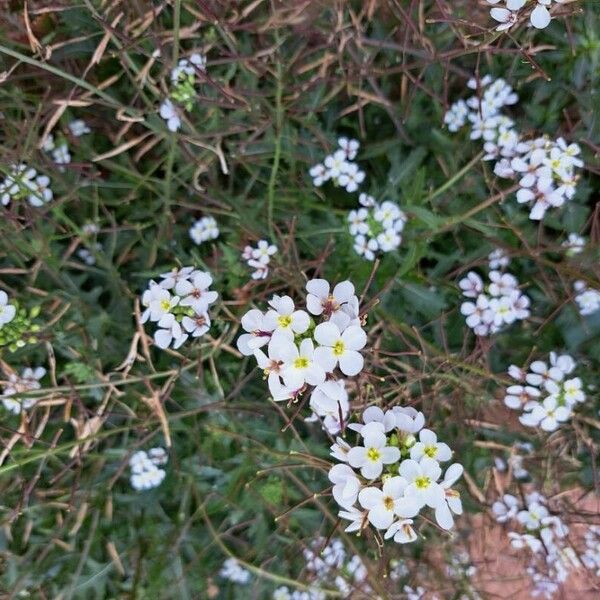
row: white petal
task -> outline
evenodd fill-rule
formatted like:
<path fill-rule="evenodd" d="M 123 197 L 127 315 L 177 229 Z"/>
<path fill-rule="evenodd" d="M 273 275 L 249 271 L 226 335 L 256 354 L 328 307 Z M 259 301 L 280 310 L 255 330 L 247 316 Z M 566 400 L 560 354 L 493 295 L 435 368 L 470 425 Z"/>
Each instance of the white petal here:
<path fill-rule="evenodd" d="M 551 18 L 549 11 L 542 5 L 538 4 L 531 14 L 530 19 L 531 24 L 538 29 L 542 29 L 548 26 L 550 22 Z"/>
<path fill-rule="evenodd" d="M 348 376 L 354 376 L 358 374 L 362 369 L 364 365 L 364 360 L 363 356 L 359 353 L 355 351 L 349 351 L 340 357 L 339 363 L 341 371 Z"/>

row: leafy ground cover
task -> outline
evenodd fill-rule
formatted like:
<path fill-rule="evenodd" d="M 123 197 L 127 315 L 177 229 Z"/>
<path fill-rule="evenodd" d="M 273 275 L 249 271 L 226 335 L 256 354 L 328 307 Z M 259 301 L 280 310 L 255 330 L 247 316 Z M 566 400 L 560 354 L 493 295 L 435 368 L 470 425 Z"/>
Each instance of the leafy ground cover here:
<path fill-rule="evenodd" d="M 528 26 L 536 1 L 514 10 L 481 2 L 372 0 L 367 2 L 60 1 L 2 5 L 0 211 L 0 441 L 0 589 L 6 598 L 491 598 L 503 595 L 584 598 L 598 594 L 599 545 L 597 483 L 600 292 L 598 260 L 600 13 L 594 1 L 548 2 L 552 19 L 544 30 Z M 338 436 L 351 445 L 369 444 L 352 430 L 368 407 L 413 409 L 453 452 L 442 470 L 457 462 L 465 471 L 453 486 L 464 508 L 450 529 L 432 505 L 413 518 L 411 543 L 397 543 L 374 523 L 365 495 L 350 502 L 361 514 L 358 537 L 343 517 L 330 470 L 339 460 L 329 451 Z M 310 321 L 290 334 L 293 345 L 314 337 L 314 345 L 343 351 L 324 335 L 333 314 L 316 315 L 307 302 L 307 281 L 352 282 L 360 307 L 340 301 L 352 325 L 365 333 L 360 370 L 328 367 L 327 379 L 345 380 L 348 397 L 316 417 L 311 385 L 268 379 L 240 339 L 249 310 L 267 311 L 273 295 L 290 296 Z M 392 476 L 409 481 L 412 462 L 437 461 L 418 425 L 410 431 L 396 423 L 383 438 L 399 455 L 380 479 L 351 462 L 360 488 L 382 488 Z M 174 281 L 152 291 L 162 274 L 188 266 L 213 278 L 185 287 Z M 205 304 L 207 287 L 219 294 Z M 394 521 L 410 517 L 397 508 Z"/>

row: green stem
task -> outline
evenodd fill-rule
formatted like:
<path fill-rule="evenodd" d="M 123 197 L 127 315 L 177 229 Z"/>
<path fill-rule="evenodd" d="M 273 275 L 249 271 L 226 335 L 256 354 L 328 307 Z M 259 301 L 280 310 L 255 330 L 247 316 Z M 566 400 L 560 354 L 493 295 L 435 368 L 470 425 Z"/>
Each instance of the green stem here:
<path fill-rule="evenodd" d="M 281 133 L 283 121 L 282 92 L 283 94 L 282 78 L 281 63 L 277 63 L 276 86 L 275 142 L 273 162 L 268 187 L 268 224 L 271 240 L 274 241 L 273 215 L 275 191 L 275 184 L 280 162 L 281 152 Z"/>

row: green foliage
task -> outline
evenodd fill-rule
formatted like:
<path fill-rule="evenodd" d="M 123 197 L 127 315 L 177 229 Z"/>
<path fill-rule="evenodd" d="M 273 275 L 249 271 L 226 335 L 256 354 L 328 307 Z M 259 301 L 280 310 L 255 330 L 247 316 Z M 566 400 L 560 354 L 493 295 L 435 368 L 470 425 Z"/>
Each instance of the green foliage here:
<path fill-rule="evenodd" d="M 302 551 L 317 535 L 338 537 L 373 566 L 372 585 L 383 598 L 402 598 L 402 584 L 387 577 L 391 559 L 424 560 L 428 545 L 451 550 L 455 542 L 431 526 L 423 530 L 425 540 L 410 548 L 387 544 L 381 553 L 373 535 L 348 536 L 339 525 L 326 474 L 332 440 L 315 424 L 303 423 L 309 409 L 269 403 L 261 373 L 235 349 L 241 315 L 278 293 L 302 298 L 306 279 L 316 274 L 334 281 L 350 278 L 368 306 L 369 372 L 353 405 L 355 421 L 365 404 L 417 406 L 441 439 L 449 442 L 472 479 L 462 489 L 467 513 L 481 513 L 493 495 L 492 459 L 509 457 L 521 442 L 534 441 L 528 466 L 538 486 L 556 492 L 573 484 L 591 488 L 597 480 L 592 450 L 597 440 L 598 394 L 581 407 L 581 420 L 547 448 L 545 435 L 523 429 L 501 402 L 508 366 L 557 349 L 576 356 L 585 383 L 598 386 L 600 312 L 583 319 L 572 302 L 572 282 L 579 279 L 598 286 L 597 208 L 598 92 L 600 81 L 600 14 L 586 2 L 582 13 L 556 20 L 544 33 L 520 28 L 498 39 L 491 31 L 487 12 L 470 14 L 469 3 L 457 2 L 451 22 L 439 12 L 440 3 L 348 2 L 335 7 L 314 3 L 297 13 L 294 3 L 216 2 L 120 3 L 121 16 L 106 3 L 87 2 L 35 11 L 29 2 L 33 43 L 19 13 L 7 11 L 11 27 L 0 47 L 3 76 L 0 103 L 5 131 L 0 170 L 23 161 L 51 177 L 55 200 L 36 210 L 23 198 L 0 209 L 0 287 L 18 302 L 18 317 L 0 330 L 0 359 L 15 371 L 42 364 L 48 369 L 38 407 L 25 418 L 2 411 L 2 445 L 6 447 L 23 422 L 24 431 L 0 464 L 0 590 L 11 598 L 269 598 L 277 585 L 301 586 L 307 582 Z M 512 196 L 489 202 L 504 186 L 479 157 L 480 143 L 442 128 L 447 104 L 465 95 L 466 79 L 475 71 L 506 77 L 522 99 L 510 112 L 522 130 L 579 142 L 586 165 L 575 199 L 538 225 Z M 139 296 L 150 280 L 175 266 L 191 265 L 211 271 L 220 299 L 209 334 L 174 352 L 159 352 L 137 322 Z M 346 220 L 358 197 L 328 184 L 314 188 L 307 171 L 333 149 L 340 134 L 361 139 L 357 161 L 368 175 L 361 191 L 397 202 L 409 216 L 400 248 L 371 264 L 355 255 Z M 512 256 L 511 268 L 532 299 L 533 317 L 488 340 L 477 340 L 464 325 L 457 282 L 468 270 L 486 270 L 488 253 L 498 246 Z M 127 462 L 132 452 L 170 443 L 167 477 L 159 488 L 138 494 L 130 488 Z M 268 280 L 254 282 L 240 255 L 245 245 L 265 238 L 279 246 Z M 208 54 L 207 72 L 170 86 L 170 68 L 195 49 Z M 67 140 L 74 160 L 62 170 L 39 148 L 46 126 Z M 216 575 L 229 554 L 253 567 L 253 581 L 244 591 Z M 219 239 L 195 247 L 188 232 L 195 218 L 214 215 L 222 232 Z M 182 129 L 173 135 L 157 112 L 167 96 L 184 108 Z M 567 258 L 561 244 L 570 232 L 584 233 L 591 241 L 582 254 Z M 76 139 L 66 127 L 73 118 L 85 118 L 93 132 Z M 93 265 L 81 258 L 80 249 L 89 250 Z"/>

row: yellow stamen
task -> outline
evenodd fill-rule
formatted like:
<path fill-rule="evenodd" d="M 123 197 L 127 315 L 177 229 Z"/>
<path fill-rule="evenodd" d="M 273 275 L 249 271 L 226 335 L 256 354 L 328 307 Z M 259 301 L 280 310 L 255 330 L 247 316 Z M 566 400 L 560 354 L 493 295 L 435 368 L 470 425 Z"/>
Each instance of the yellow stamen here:
<path fill-rule="evenodd" d="M 339 357 L 340 356 L 344 354 L 345 349 L 345 345 L 343 341 L 342 340 L 338 340 L 334 345 L 333 347 L 333 351 L 334 355 Z"/>
<path fill-rule="evenodd" d="M 376 448 L 372 447 L 368 449 L 367 454 L 367 458 L 371 461 L 376 462 L 380 459 L 381 455 L 380 451 Z"/>

